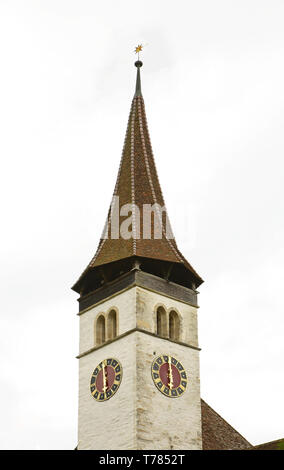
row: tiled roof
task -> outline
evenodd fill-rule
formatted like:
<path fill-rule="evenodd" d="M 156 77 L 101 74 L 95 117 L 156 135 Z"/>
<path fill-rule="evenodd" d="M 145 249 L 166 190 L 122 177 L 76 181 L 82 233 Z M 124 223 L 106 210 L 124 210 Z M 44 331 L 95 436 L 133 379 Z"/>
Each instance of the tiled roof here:
<path fill-rule="evenodd" d="M 244 450 L 249 449 L 252 447 L 250 443 L 230 425 L 217 413 L 203 400 L 201 398 L 202 429 L 203 450 Z"/>
<path fill-rule="evenodd" d="M 154 238 L 154 216 L 151 217 L 151 239 L 143 238 L 144 228 L 143 205 L 147 204 L 151 205 L 158 204 L 164 209 L 165 205 L 155 165 L 146 118 L 145 108 L 140 85 L 140 68 L 143 62 L 136 62 L 137 70 L 136 92 L 132 102 L 121 160 L 112 200 L 103 234 L 107 233 L 108 237 L 102 236 L 97 251 L 81 277 L 90 269 L 130 257 L 135 256 L 177 263 L 182 265 L 194 275 L 196 287 L 203 282 L 200 277 L 179 251 L 175 239 L 168 236 L 166 221 L 166 210 L 163 215 L 157 210 L 156 215 L 156 220 L 159 226 L 161 234 L 161 238 Z M 135 211 L 132 211 L 132 229 L 133 237 L 127 239 L 123 238 L 119 232 L 116 239 L 111 234 L 111 216 L 120 212 L 121 207 L 128 204 L 130 208 L 139 207 L 140 217 L 135 218 Z M 119 224 L 129 216 L 119 216 Z M 119 196 L 119 204 L 116 203 Z"/>

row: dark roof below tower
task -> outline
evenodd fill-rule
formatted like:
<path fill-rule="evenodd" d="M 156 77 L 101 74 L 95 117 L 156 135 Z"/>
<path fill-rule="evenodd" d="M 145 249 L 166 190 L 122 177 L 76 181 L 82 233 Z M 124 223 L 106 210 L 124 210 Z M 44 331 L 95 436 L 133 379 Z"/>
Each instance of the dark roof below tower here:
<path fill-rule="evenodd" d="M 203 450 L 246 450 L 252 448 L 251 444 L 216 412 L 203 400 L 201 398 L 202 429 Z"/>

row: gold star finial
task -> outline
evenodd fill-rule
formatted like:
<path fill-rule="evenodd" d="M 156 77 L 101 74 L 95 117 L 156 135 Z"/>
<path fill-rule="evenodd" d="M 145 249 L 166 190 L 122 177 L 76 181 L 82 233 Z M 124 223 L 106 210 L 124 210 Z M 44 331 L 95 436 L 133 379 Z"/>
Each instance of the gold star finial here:
<path fill-rule="evenodd" d="M 135 49 L 135 53 L 138 54 L 138 61 L 139 59 L 139 54 L 142 50 L 143 49 L 143 45 L 141 44 L 139 44 Z"/>

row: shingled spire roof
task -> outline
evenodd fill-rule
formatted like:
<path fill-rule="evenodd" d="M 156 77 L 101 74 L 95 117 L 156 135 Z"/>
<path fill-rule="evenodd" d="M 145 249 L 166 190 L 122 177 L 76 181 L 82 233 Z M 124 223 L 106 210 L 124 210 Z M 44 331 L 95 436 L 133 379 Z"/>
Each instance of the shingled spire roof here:
<path fill-rule="evenodd" d="M 82 292 L 82 287 L 89 273 L 100 268 L 101 273 L 104 266 L 127 259 L 143 259 L 164 262 L 170 271 L 175 265 L 180 279 L 190 278 L 189 287 L 200 285 L 203 281 L 179 251 L 171 230 L 165 209 L 165 205 L 155 165 L 147 123 L 144 102 L 141 90 L 140 68 L 144 65 L 139 60 L 134 64 L 137 68 L 136 87 L 131 107 L 118 175 L 104 231 L 97 250 L 89 264 L 73 288 L 76 292 Z M 150 219 L 150 236 L 145 225 L 145 207 L 153 207 L 155 205 L 155 223 L 153 213 Z M 123 222 L 128 220 L 131 234 L 128 239 L 121 235 L 119 228 Z M 155 239 L 154 232 L 154 225 L 159 225 L 160 237 Z M 157 209 L 158 205 L 164 208 L 163 212 Z M 113 222 L 115 214 L 118 218 L 117 223 Z M 126 208 L 122 215 L 121 210 L 124 206 Z"/>

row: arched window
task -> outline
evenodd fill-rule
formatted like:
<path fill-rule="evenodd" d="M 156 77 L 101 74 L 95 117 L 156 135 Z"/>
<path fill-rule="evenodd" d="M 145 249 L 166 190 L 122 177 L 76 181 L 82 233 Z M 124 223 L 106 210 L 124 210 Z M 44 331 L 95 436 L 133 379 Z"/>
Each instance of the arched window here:
<path fill-rule="evenodd" d="M 180 321 L 177 312 L 176 312 L 172 310 L 169 315 L 169 338 L 173 340 L 179 340 L 180 334 Z"/>
<path fill-rule="evenodd" d="M 109 312 L 107 320 L 107 339 L 109 340 L 115 338 L 117 335 L 117 315 L 115 310 L 114 309 Z"/>
<path fill-rule="evenodd" d="M 167 336 L 167 319 L 166 312 L 164 308 L 160 306 L 157 310 L 157 335 L 165 337 Z"/>
<path fill-rule="evenodd" d="M 96 344 L 99 345 L 105 342 L 105 319 L 103 315 L 101 315 L 97 318 L 96 325 Z"/>

